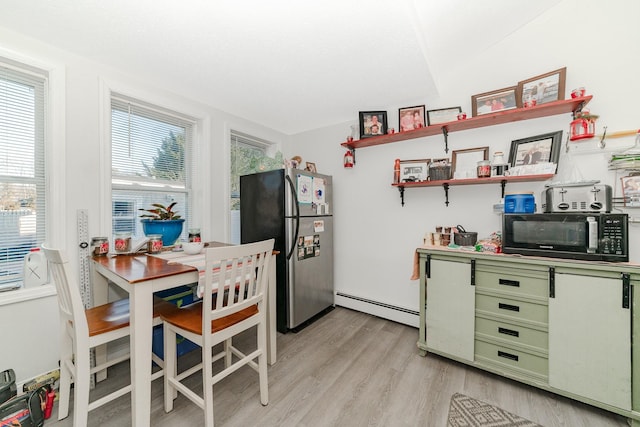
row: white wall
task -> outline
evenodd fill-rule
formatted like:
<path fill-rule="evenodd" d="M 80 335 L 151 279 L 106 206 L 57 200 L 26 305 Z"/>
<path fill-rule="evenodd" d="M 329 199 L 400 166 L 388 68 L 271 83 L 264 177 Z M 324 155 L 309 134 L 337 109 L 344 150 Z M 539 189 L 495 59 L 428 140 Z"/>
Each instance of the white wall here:
<path fill-rule="evenodd" d="M 451 157 L 451 152 L 445 155 L 442 135 L 356 150 L 356 166 L 351 171 L 342 167 L 343 148 L 339 145 L 350 132 L 350 125 L 357 124 L 357 111 L 353 111 L 354 121 L 293 136 L 285 151 L 315 162 L 319 171 L 334 175 L 336 252 L 335 291 L 418 311 L 418 281 L 409 280 L 412 270 L 412 256 L 416 247 L 421 245 L 424 232 L 434 231 L 435 226 L 463 224 L 468 231 L 478 231 L 480 238 L 501 229 L 500 215 L 492 213 L 492 205 L 500 200 L 500 185 L 482 185 L 451 187 L 449 208 L 444 206 L 444 190 L 436 187 L 411 189 L 405 192 L 405 206 L 401 208 L 398 191 L 391 187 L 394 158 L 410 159 Z M 593 99 L 588 106 L 592 113 L 600 115 L 597 125 L 597 134 L 607 125 L 610 132 L 640 128 L 636 95 L 640 88 L 637 72 L 640 67 L 640 60 L 635 53 L 640 42 L 640 29 L 636 22 L 640 12 L 640 4 L 632 1 L 609 2 L 566 0 L 502 42 L 470 58 L 463 69 L 452 69 L 437 77 L 440 90 L 440 98 L 427 98 L 422 94 L 403 105 L 363 105 L 360 110 L 388 110 L 389 127 L 398 128 L 398 108 L 423 104 L 429 109 L 460 106 L 470 114 L 471 95 L 515 85 L 519 81 L 567 66 L 566 93 L 568 97 L 572 88 L 584 86 Z M 449 134 L 449 147 L 455 150 L 489 145 L 491 156 L 495 150 L 509 153 L 511 140 L 562 130 L 564 144 L 572 116 L 568 114 Z M 576 168 L 584 179 L 597 179 L 619 190 L 619 175 L 607 170 L 607 162 L 612 152 L 633 144 L 633 137 L 607 140 L 606 150 L 597 149 L 595 139 L 571 145 L 569 154 L 562 150 L 559 164 L 560 174 Z M 640 224 L 631 224 L 631 261 L 640 262 Z M 545 183 L 507 184 L 507 191 L 534 191 L 537 200 Z M 407 318 L 371 305 L 366 311 L 402 322 Z M 338 303 L 356 308 L 363 306 L 343 300 Z M 400 84 L 390 75 L 388 85 Z M 627 210 L 640 219 L 640 210 Z M 413 316 L 410 322 L 417 325 L 417 319 Z"/>
<path fill-rule="evenodd" d="M 154 85 L 153 76 L 128 76 L 126 72 L 114 70 L 50 46 L 23 37 L 0 27 L 0 50 L 7 50 L 42 61 L 60 64 L 66 69 L 66 119 L 63 124 L 66 128 L 65 150 L 66 170 L 64 194 L 52 194 L 52 201 L 61 212 L 64 236 L 57 237 L 47 243 L 65 248 L 71 261 L 71 267 L 77 272 L 78 258 L 78 239 L 76 231 L 76 214 L 78 209 L 87 209 L 89 216 L 89 236 L 110 236 L 110 231 L 106 225 L 105 216 L 111 208 L 102 192 L 109 191 L 100 181 L 101 158 L 100 141 L 103 136 L 100 119 L 105 85 L 118 88 L 131 87 L 148 101 L 161 100 L 177 109 L 181 107 L 204 114 L 206 128 L 202 132 L 208 137 L 201 149 L 200 167 L 208 178 L 195 195 L 201 205 L 202 212 L 195 213 L 200 217 L 204 239 L 225 241 L 229 238 L 228 189 L 229 130 L 234 129 L 281 145 L 285 135 L 213 108 L 173 95 L 170 87 Z M 19 383 L 58 367 L 58 350 L 57 345 L 58 329 L 56 297 L 41 291 L 40 297 L 24 302 L 0 305 L 0 325 L 4 325 L 0 337 L 4 348 L 12 348 L 12 351 L 5 351 L 0 359 L 0 370 L 14 368 Z"/>

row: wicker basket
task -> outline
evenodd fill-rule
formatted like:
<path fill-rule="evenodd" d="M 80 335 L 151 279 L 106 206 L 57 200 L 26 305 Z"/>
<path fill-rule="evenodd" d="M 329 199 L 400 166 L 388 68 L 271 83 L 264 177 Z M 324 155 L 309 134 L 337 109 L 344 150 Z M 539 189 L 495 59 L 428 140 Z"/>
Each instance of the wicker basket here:
<path fill-rule="evenodd" d="M 477 238 L 478 232 L 458 232 L 454 234 L 454 244 L 461 246 L 473 246 L 477 243 Z"/>
<path fill-rule="evenodd" d="M 442 180 L 446 180 L 451 179 L 451 165 L 431 165 L 429 168 L 429 179 L 433 181 Z"/>

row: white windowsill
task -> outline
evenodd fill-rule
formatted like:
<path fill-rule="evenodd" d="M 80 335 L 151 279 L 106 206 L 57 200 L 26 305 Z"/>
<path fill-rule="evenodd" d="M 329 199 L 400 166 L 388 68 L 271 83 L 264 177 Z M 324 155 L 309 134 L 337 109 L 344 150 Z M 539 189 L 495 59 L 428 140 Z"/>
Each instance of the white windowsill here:
<path fill-rule="evenodd" d="M 46 284 L 35 287 L 23 289 L 18 289 L 10 291 L 0 292 L 0 306 L 12 304 L 50 296 L 56 295 L 56 290 L 54 284 Z"/>

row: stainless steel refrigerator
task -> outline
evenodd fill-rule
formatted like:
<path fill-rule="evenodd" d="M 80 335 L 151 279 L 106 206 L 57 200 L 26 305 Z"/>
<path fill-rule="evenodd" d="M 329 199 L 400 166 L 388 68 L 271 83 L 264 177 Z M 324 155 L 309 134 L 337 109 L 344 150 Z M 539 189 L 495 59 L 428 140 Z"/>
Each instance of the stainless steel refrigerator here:
<path fill-rule="evenodd" d="M 279 169 L 240 177 L 240 203 L 241 243 L 248 243 L 275 237 L 275 249 L 280 253 L 276 256 L 277 294 L 277 331 L 285 332 L 303 327 L 312 319 L 331 309 L 334 303 L 333 262 L 333 230 L 332 177 L 296 169 Z"/>

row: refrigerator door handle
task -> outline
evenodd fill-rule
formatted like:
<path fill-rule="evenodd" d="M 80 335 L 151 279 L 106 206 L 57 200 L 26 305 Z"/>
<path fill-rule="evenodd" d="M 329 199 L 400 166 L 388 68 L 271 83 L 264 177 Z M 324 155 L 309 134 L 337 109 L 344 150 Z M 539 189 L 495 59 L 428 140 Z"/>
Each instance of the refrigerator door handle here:
<path fill-rule="evenodd" d="M 294 218 L 296 224 L 295 229 L 295 233 L 293 237 L 290 249 L 286 257 L 287 261 L 290 259 L 296 247 L 299 232 L 300 220 L 300 209 L 294 185 L 289 175 L 285 175 L 286 180 L 289 185 L 295 207 L 296 211 Z"/>

